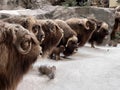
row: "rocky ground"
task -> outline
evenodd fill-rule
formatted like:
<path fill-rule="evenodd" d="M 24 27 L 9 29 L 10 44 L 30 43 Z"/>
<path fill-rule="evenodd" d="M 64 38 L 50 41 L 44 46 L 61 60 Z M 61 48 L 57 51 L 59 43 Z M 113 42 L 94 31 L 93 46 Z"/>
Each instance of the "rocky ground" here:
<path fill-rule="evenodd" d="M 60 61 L 56 61 L 44 58 L 44 59 L 39 58 L 37 62 L 32 66 L 34 66 L 32 70 L 25 76 L 19 85 L 17 89 L 18 90 L 120 90 L 120 55 L 119 53 L 120 49 L 120 45 L 117 46 L 119 47 L 112 47 L 104 46 L 102 47 L 98 46 L 95 48 L 91 48 L 90 45 L 87 44 L 87 45 L 81 48 L 79 48 L 78 52 L 72 56 L 69 57 Z M 55 65 L 57 69 L 56 70 L 56 74 L 55 79 L 50 80 L 47 76 L 41 75 L 39 73 L 37 69 L 40 65 L 51 65 L 49 66 Z"/>

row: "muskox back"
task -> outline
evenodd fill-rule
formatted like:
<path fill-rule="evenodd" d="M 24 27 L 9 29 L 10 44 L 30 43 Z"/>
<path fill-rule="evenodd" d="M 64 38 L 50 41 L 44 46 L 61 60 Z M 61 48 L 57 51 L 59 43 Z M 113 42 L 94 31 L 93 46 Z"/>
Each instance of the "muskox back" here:
<path fill-rule="evenodd" d="M 15 90 L 15 89 L 22 78 L 24 74 L 26 74 L 29 69 L 31 66 L 36 60 L 39 54 L 40 52 L 41 54 L 41 46 L 40 48 L 39 43 L 35 36 L 27 30 L 21 26 L 16 24 L 9 24 L 4 22 L 0 22 L 0 90 Z"/>
<path fill-rule="evenodd" d="M 96 24 L 92 21 L 91 21 L 86 18 L 81 18 L 83 19 L 77 18 L 71 18 L 67 20 L 66 21 L 66 22 L 77 34 L 79 46 L 84 46 L 85 44 L 89 39 L 92 35 L 95 30 L 96 26 Z"/>

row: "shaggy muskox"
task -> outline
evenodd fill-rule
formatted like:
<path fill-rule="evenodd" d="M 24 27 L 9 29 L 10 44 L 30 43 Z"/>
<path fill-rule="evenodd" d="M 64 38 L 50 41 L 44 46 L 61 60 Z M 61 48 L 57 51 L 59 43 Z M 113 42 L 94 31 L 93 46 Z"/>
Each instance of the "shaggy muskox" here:
<path fill-rule="evenodd" d="M 94 45 L 95 43 L 99 45 L 99 44 L 103 44 L 102 43 L 105 38 L 109 33 L 108 28 L 108 24 L 105 22 L 99 21 L 96 19 L 94 19 L 90 18 L 92 19 L 88 18 L 92 21 L 95 22 L 97 26 L 95 31 L 93 33 L 90 39 L 89 38 L 89 43 L 92 45 L 90 46 L 94 48 L 95 46 Z"/>
<path fill-rule="evenodd" d="M 116 8 L 115 17 L 115 21 L 111 35 L 111 40 L 114 40 L 116 37 L 116 33 L 119 32 L 120 32 L 120 7 L 118 7 Z"/>
<path fill-rule="evenodd" d="M 43 56 L 46 55 L 50 55 L 50 54 L 54 48 L 55 47 L 58 45 L 63 36 L 63 30 L 52 20 L 47 19 L 45 20 L 38 20 L 38 23 L 41 24 L 43 30 L 45 34 L 45 38 L 42 43 L 41 46 L 42 46 Z"/>
<path fill-rule="evenodd" d="M 4 22 L 15 23 L 16 25 L 16 23 L 21 25 L 25 28 L 29 30 L 31 32 L 33 32 L 39 41 L 40 43 L 41 44 L 44 39 L 45 35 L 40 24 L 38 23 L 37 22 L 36 18 L 35 18 L 31 16 L 24 17 L 20 17 L 16 16 L 17 17 L 12 17 L 3 19 Z"/>
<path fill-rule="evenodd" d="M 83 19 L 77 18 L 71 18 L 67 20 L 66 21 L 66 22 L 77 34 L 79 46 L 84 46 L 85 44 L 89 39 L 92 35 L 96 28 L 96 23 L 86 18 L 81 18 Z"/>
<path fill-rule="evenodd" d="M 27 72 L 31 66 L 36 60 L 38 56 L 41 52 L 41 48 L 38 41 L 33 33 L 31 33 L 27 30 L 22 27 L 21 25 L 13 24 L 9 24 L 1 21 L 0 24 L 0 90 L 15 90 L 15 89 L 25 73 L 27 73 Z"/>
<path fill-rule="evenodd" d="M 78 42 L 77 44 L 78 40 L 77 35 L 75 31 L 73 31 L 65 21 L 57 19 L 58 20 L 54 20 L 55 22 L 56 23 L 57 23 L 60 28 L 63 29 L 64 33 L 63 37 L 60 42 L 58 46 L 58 47 L 62 45 L 65 47 L 65 51 L 62 53 L 66 56 L 68 56 L 73 54 L 74 52 L 78 47 Z"/>
<path fill-rule="evenodd" d="M 53 49 L 51 55 L 50 53 L 50 57 L 52 60 L 55 56 L 55 60 L 60 60 L 61 58 L 60 57 L 60 53 L 63 53 L 65 51 L 65 47 L 62 45 L 58 47 L 56 47 Z"/>

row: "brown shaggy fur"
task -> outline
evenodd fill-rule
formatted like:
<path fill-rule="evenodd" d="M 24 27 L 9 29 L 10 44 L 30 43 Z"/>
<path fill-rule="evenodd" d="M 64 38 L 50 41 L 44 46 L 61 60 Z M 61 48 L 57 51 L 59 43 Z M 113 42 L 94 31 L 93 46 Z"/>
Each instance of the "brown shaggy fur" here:
<path fill-rule="evenodd" d="M 10 24 L 2 22 L 0 22 L 0 90 L 15 90 L 18 84 L 22 78 L 24 74 L 26 74 L 29 69 L 31 66 L 36 60 L 41 50 L 40 49 L 39 43 L 35 36 L 27 30 L 22 27 L 22 26 L 14 24 Z"/>
<path fill-rule="evenodd" d="M 66 56 L 68 56 L 73 54 L 75 49 L 78 48 L 78 44 L 77 43 L 78 41 L 76 32 L 72 30 L 66 22 L 62 20 L 57 19 L 56 21 L 55 19 L 55 21 L 62 30 L 63 28 L 64 34 L 64 35 L 59 44 L 58 47 L 62 45 L 65 47 L 65 51 L 62 53 Z"/>
<path fill-rule="evenodd" d="M 40 24 L 38 22 L 37 24 L 36 18 L 35 18 L 31 16 L 24 17 L 20 17 L 16 16 L 17 17 L 14 17 L 3 19 L 4 22 L 15 23 L 16 25 L 16 23 L 21 25 L 25 28 L 29 30 L 31 32 L 33 32 L 41 44 L 44 39 L 45 35 Z"/>
<path fill-rule="evenodd" d="M 55 74 L 56 68 L 55 66 L 50 67 L 50 66 L 43 65 L 38 68 L 40 69 L 38 69 L 41 74 L 46 75 L 51 79 L 54 79 L 55 78 Z"/>
<path fill-rule="evenodd" d="M 55 60 L 60 60 L 61 58 L 60 57 L 60 53 L 63 53 L 65 51 L 65 47 L 62 45 L 59 47 L 57 47 L 53 49 L 51 54 L 50 57 L 52 60 L 55 56 Z"/>
<path fill-rule="evenodd" d="M 77 34 L 79 46 L 84 46 L 85 44 L 89 39 L 92 35 L 95 30 L 96 26 L 96 24 L 95 23 L 91 21 L 86 18 L 82 19 L 78 18 L 71 18 L 65 21 L 67 22 L 67 23 Z"/>
<path fill-rule="evenodd" d="M 58 45 L 60 41 L 63 36 L 63 30 L 52 20 L 38 20 L 38 23 L 42 25 L 42 28 L 45 33 L 45 40 L 44 38 L 42 45 L 41 43 L 43 54 L 43 56 L 47 54 L 48 55 L 50 55 L 51 51 L 52 53 L 53 48 L 57 46 Z"/>
<path fill-rule="evenodd" d="M 105 38 L 109 33 L 108 28 L 108 24 L 104 22 L 100 21 L 99 21 L 96 19 L 89 18 L 91 21 L 95 22 L 97 26 L 95 31 L 93 33 L 90 39 L 89 38 L 89 43 L 91 43 L 91 47 L 93 47 L 94 49 L 95 45 L 94 47 L 95 42 L 97 44 L 102 44 L 102 43 Z"/>

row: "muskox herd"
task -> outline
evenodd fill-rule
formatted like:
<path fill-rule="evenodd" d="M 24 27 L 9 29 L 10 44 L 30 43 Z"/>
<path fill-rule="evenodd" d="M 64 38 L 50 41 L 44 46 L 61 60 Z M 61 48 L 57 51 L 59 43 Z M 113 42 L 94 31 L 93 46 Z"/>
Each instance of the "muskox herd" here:
<path fill-rule="evenodd" d="M 65 57 L 72 55 L 72 54 L 78 50 L 76 49 L 85 45 L 88 41 L 91 45 L 91 47 L 95 47 L 95 43 L 97 44 L 101 44 L 106 36 L 107 35 L 109 34 L 108 25 L 106 22 L 98 21 L 97 19 L 89 18 L 71 18 L 65 21 L 57 19 L 56 20 L 44 19 L 46 20 L 37 19 L 31 16 L 24 17 L 16 16 L 18 17 L 13 17 L 2 19 L 0 21 L 0 90 L 15 90 L 18 84 L 22 78 L 24 74 L 28 71 L 34 62 L 36 61 L 38 56 L 41 55 L 41 57 L 48 57 L 52 59 L 55 57 L 56 60 L 60 59 L 60 53 L 62 52 Z"/>

